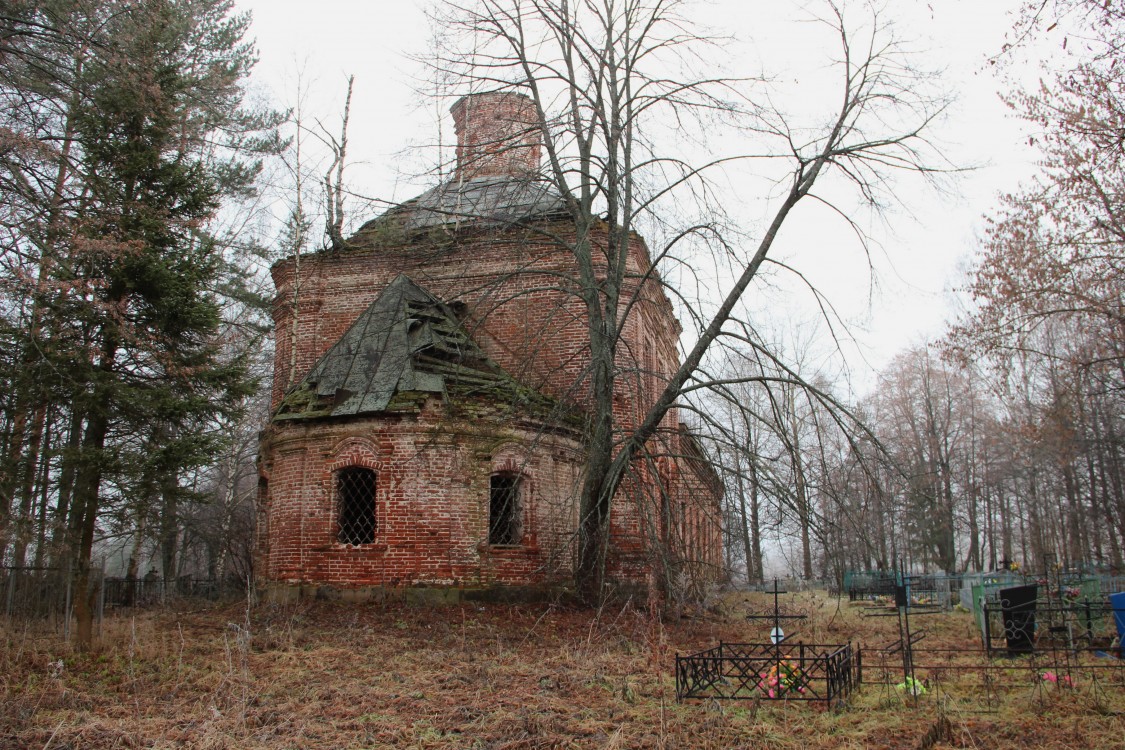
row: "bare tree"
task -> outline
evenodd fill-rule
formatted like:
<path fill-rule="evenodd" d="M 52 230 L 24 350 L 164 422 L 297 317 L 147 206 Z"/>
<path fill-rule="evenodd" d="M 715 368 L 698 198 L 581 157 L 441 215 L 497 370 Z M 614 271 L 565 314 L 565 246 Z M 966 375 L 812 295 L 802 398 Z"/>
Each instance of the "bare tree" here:
<path fill-rule="evenodd" d="M 801 129 L 783 112 L 760 105 L 755 79 L 684 71 L 688 60 L 705 69 L 712 43 L 691 24 L 687 2 L 642 0 L 482 0 L 446 4 L 447 51 L 434 62 L 442 81 L 462 92 L 517 92 L 532 100 L 545 155 L 541 178 L 561 197 L 571 232 L 554 236 L 573 256 L 574 274 L 568 286 L 582 301 L 590 341 L 584 386 L 590 411 L 589 450 L 581 498 L 578 579 L 580 589 L 591 596 L 599 593 L 611 500 L 686 394 L 706 386 L 698 374 L 708 352 L 717 341 L 743 335 L 734 317 L 795 207 L 807 198 L 829 202 L 813 188 L 833 172 L 866 200 L 878 201 L 889 175 L 896 170 L 930 171 L 933 153 L 923 133 L 942 109 L 911 60 L 873 10 L 864 9 L 865 26 L 851 27 L 840 6 L 829 2 L 815 22 L 832 30 L 838 43 L 836 91 L 819 128 Z M 662 375 L 652 397 L 635 421 L 614 416 L 613 397 L 623 373 L 622 331 L 637 313 L 646 283 L 665 283 L 691 249 L 718 251 L 732 274 L 709 305 L 688 309 L 694 324 L 679 367 Z M 726 167 L 759 157 L 788 164 L 776 188 L 774 214 L 755 242 L 725 229 L 717 207 L 718 177 Z M 726 124 L 742 133 L 740 149 L 694 158 L 653 134 L 669 121 L 710 130 Z M 640 228 L 662 226 L 662 238 L 648 248 L 652 267 L 637 270 L 629 265 L 630 243 Z M 672 227 L 669 207 L 678 204 L 689 219 Z"/>
<path fill-rule="evenodd" d="M 354 82 L 354 76 L 349 75 L 347 89 L 343 112 L 339 138 L 334 137 L 323 125 L 319 126 L 322 132 L 321 139 L 329 149 L 333 157 L 324 177 L 324 184 L 326 204 L 326 225 L 327 245 L 329 250 L 339 250 L 345 248 L 344 227 L 345 222 L 344 199 L 344 171 L 347 157 L 348 127 Z"/>

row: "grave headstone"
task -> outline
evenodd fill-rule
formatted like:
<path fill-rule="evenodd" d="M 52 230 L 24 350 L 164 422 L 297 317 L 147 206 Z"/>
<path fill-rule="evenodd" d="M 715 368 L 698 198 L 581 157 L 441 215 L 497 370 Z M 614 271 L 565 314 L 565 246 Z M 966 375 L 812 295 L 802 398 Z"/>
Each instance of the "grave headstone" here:
<path fill-rule="evenodd" d="M 999 593 L 1004 629 L 1009 655 L 1030 653 L 1034 650 L 1035 614 L 1038 585 L 1033 584 L 1000 589 Z"/>
<path fill-rule="evenodd" d="M 894 594 L 895 604 L 896 608 L 903 608 L 909 606 L 909 595 L 907 585 L 895 585 Z"/>

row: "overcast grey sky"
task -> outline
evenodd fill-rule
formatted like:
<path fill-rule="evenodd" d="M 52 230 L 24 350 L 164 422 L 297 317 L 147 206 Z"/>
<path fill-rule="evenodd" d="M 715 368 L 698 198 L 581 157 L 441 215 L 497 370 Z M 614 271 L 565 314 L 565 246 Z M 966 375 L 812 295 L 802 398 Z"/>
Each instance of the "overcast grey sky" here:
<path fill-rule="evenodd" d="M 989 58 L 1000 52 L 1020 0 L 893 0 L 885 13 L 897 23 L 901 35 L 914 39 L 922 65 L 942 70 L 942 87 L 956 97 L 952 108 L 933 134 L 952 163 L 976 168 L 951 180 L 944 195 L 906 182 L 899 195 L 905 208 L 892 211 L 870 230 L 878 245 L 874 259 L 880 283 L 871 291 L 865 259 L 842 227 L 811 213 L 787 228 L 777 247 L 778 257 L 796 263 L 825 293 L 845 318 L 860 347 L 849 353 L 861 390 L 870 380 L 867 367 L 882 367 L 895 352 L 940 333 L 949 313 L 949 288 L 957 283 L 956 271 L 977 244 L 984 224 L 982 215 L 996 205 L 996 195 L 1012 190 L 1032 173 L 1034 157 L 1021 126 L 1001 102 Z M 443 103 L 430 100 L 418 93 L 426 71 L 411 58 L 425 54 L 432 34 L 420 1 L 294 0 L 236 0 L 236 8 L 252 11 L 260 62 L 253 75 L 268 97 L 291 104 L 296 98 L 299 69 L 307 92 L 306 111 L 322 118 L 335 130 L 349 73 L 356 76 L 351 118 L 348 181 L 354 191 L 386 201 L 404 200 L 418 193 L 426 184 L 413 176 L 424 172 L 428 164 L 409 147 L 437 140 L 440 123 L 448 139 L 451 128 Z M 716 0 L 698 5 L 699 20 L 719 32 L 733 34 L 746 42 L 734 48 L 734 65 L 742 61 L 774 69 L 781 85 L 788 74 L 796 86 L 801 63 L 823 60 L 825 50 L 809 43 L 806 7 L 816 3 L 779 0 Z M 779 318 L 796 319 L 813 315 L 808 295 L 794 294 L 791 301 L 771 302 Z M 1027 70 L 1027 80 L 1034 81 L 1039 71 Z"/>

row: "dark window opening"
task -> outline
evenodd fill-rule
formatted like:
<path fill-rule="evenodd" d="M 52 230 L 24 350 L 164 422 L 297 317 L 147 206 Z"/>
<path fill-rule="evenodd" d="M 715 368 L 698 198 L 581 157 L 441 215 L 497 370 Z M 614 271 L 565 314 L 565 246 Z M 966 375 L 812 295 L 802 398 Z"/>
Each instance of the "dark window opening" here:
<path fill-rule="evenodd" d="M 339 470 L 336 474 L 336 490 L 338 514 L 337 540 L 341 543 L 355 545 L 374 543 L 376 526 L 375 509 L 375 472 L 365 468 L 353 467 Z"/>
<path fill-rule="evenodd" d="M 489 545 L 515 545 L 520 543 L 521 536 L 519 499 L 520 477 L 515 475 L 497 474 L 490 477 Z"/>

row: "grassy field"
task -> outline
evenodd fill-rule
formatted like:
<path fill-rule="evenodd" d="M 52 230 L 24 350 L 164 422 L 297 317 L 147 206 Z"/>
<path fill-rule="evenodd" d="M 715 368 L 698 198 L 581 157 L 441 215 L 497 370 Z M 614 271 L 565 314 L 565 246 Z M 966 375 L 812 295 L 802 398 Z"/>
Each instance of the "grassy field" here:
<path fill-rule="evenodd" d="M 709 609 L 661 624 L 626 603 L 595 611 L 560 605 L 493 605 L 414 608 L 401 605 L 312 602 L 286 606 L 196 606 L 106 619 L 97 649 L 78 654 L 52 635 L 9 626 L 0 649 L 0 749 L 17 748 L 558 748 L 1125 748 L 1125 687 L 1121 668 L 1090 675 L 1073 666 L 1071 686 L 1043 681 L 1039 669 L 1012 662 L 981 671 L 981 654 L 943 655 L 932 676 L 919 669 L 928 691 L 914 700 L 890 684 L 878 684 L 877 649 L 898 637 L 896 619 L 863 617 L 858 607 L 819 592 L 787 595 L 786 610 L 809 614 L 797 637 L 809 643 L 859 643 L 865 650 L 865 683 L 846 708 L 835 712 L 821 705 L 759 700 L 675 702 L 674 657 L 727 641 L 764 641 L 770 626 L 744 617 L 770 608 L 765 595 L 731 594 Z M 980 647 L 971 616 L 956 612 L 925 618 L 926 637 L 919 648 Z"/>

